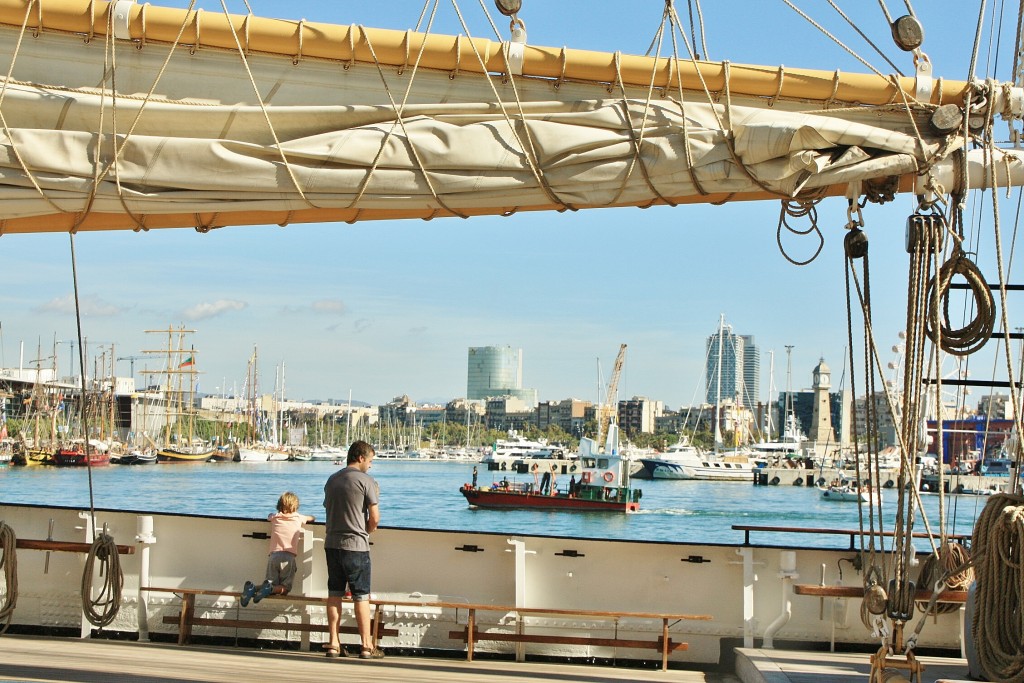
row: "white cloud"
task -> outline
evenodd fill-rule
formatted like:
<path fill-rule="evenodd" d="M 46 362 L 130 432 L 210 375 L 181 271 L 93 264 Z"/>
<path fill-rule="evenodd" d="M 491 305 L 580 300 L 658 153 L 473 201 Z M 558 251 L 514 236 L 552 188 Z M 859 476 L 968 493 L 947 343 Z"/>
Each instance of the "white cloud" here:
<path fill-rule="evenodd" d="M 217 301 L 200 303 L 183 311 L 183 315 L 186 319 L 195 320 L 209 319 L 230 311 L 238 311 L 247 308 L 248 304 L 242 301 L 222 299 Z"/>
<path fill-rule="evenodd" d="M 116 316 L 125 310 L 95 297 L 85 297 L 78 300 L 82 315 L 89 316 Z M 75 303 L 73 294 L 53 299 L 39 306 L 36 311 L 66 314 L 75 314 Z"/>
<path fill-rule="evenodd" d="M 323 313 L 342 315 L 346 312 L 346 307 L 343 301 L 335 299 L 319 300 L 312 303 L 311 307 L 314 312 Z"/>

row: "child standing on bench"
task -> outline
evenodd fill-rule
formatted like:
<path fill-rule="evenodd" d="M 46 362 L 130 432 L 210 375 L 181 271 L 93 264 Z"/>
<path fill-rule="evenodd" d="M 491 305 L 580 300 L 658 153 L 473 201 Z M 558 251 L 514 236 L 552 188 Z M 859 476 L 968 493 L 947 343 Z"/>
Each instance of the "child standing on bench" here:
<path fill-rule="evenodd" d="M 245 582 L 240 603 L 244 608 L 251 601 L 256 603 L 272 594 L 289 594 L 296 572 L 296 558 L 299 536 L 304 526 L 308 523 L 314 521 L 314 517 L 298 513 L 299 498 L 293 492 L 286 492 L 278 499 L 277 512 L 269 515 L 267 520 L 271 523 L 270 547 L 264 582 L 258 587 L 251 581 Z"/>

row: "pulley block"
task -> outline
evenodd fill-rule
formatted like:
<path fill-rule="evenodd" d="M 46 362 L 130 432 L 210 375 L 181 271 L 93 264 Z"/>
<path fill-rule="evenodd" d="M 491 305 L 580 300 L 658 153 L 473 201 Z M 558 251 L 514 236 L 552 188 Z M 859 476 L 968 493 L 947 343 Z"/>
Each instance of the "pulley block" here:
<path fill-rule="evenodd" d="M 918 49 L 923 44 L 924 36 L 924 29 L 920 22 L 914 17 L 909 15 L 905 15 L 900 17 L 894 21 L 891 27 L 893 39 L 897 46 L 904 51 L 911 52 Z"/>
<path fill-rule="evenodd" d="M 868 239 L 865 233 L 860 228 L 854 228 L 848 232 L 844 238 L 844 249 L 847 257 L 851 259 L 860 259 L 867 255 L 868 251 Z"/>
<path fill-rule="evenodd" d="M 914 582 L 905 582 L 900 586 L 897 585 L 895 580 L 890 580 L 889 585 L 887 607 L 889 618 L 905 622 L 909 621 L 913 618 L 914 610 L 914 599 L 916 592 L 916 586 Z"/>
<path fill-rule="evenodd" d="M 887 607 L 887 595 L 885 590 L 878 584 L 876 583 L 869 586 L 865 591 L 863 599 L 867 609 L 871 613 L 877 615 L 885 614 Z"/>
<path fill-rule="evenodd" d="M 495 0 L 495 4 L 499 12 L 506 16 L 515 16 L 521 10 L 522 4 L 522 0 Z"/>
<path fill-rule="evenodd" d="M 934 253 L 942 250 L 947 229 L 946 221 L 943 215 L 935 213 L 917 213 L 911 215 L 907 221 L 905 239 L 905 246 L 908 254 L 917 253 Z"/>

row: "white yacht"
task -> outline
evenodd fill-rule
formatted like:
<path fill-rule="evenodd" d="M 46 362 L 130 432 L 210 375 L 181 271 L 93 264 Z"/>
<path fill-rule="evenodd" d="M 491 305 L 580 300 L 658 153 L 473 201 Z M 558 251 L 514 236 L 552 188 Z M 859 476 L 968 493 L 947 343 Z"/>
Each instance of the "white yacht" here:
<path fill-rule="evenodd" d="M 526 459 L 541 459 L 560 458 L 564 457 L 564 449 L 560 447 L 549 445 L 546 440 L 529 440 L 519 435 L 513 431 L 509 431 L 509 438 L 496 440 L 491 449 L 482 459 L 481 463 L 487 464 L 492 462 L 509 464 Z"/>
<path fill-rule="evenodd" d="M 690 444 L 687 438 L 683 437 L 656 458 L 639 458 L 640 467 L 632 473 L 633 478 L 648 479 L 681 479 L 751 482 L 755 466 L 748 458 L 712 457 L 697 447 Z"/>

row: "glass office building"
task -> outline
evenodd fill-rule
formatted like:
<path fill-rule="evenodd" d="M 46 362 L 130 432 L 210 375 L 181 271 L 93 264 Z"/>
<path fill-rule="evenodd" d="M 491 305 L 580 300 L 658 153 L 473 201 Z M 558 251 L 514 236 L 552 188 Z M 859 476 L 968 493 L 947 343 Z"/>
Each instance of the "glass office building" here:
<path fill-rule="evenodd" d="M 486 347 L 471 347 L 468 351 L 468 369 L 467 398 L 471 400 L 483 400 L 489 397 L 508 395 L 517 396 L 522 393 L 522 350 L 506 346 L 488 346 Z"/>

